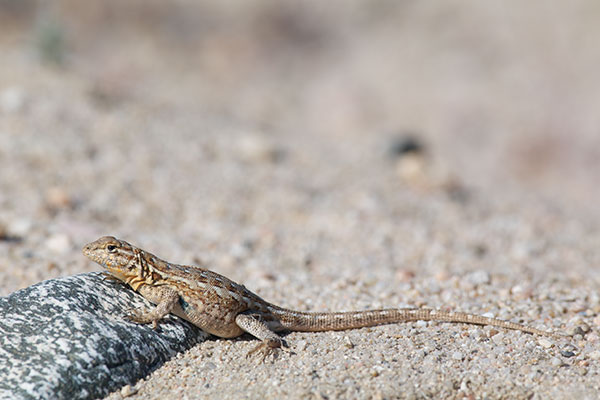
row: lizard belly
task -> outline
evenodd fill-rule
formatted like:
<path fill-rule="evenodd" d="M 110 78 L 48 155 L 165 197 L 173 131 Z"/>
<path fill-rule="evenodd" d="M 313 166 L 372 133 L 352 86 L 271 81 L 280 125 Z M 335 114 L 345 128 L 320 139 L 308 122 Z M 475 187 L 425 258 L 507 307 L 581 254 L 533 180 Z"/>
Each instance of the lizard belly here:
<path fill-rule="evenodd" d="M 229 309 L 225 309 L 214 304 L 207 305 L 202 303 L 197 302 L 191 303 L 180 297 L 180 300 L 172 312 L 176 315 L 190 322 L 200 328 L 204 331 L 216 336 L 224 338 L 233 338 L 241 335 L 245 332 L 236 324 L 235 319 L 237 312 L 233 312 Z"/>
<path fill-rule="evenodd" d="M 165 297 L 165 293 L 171 293 L 176 292 L 179 296 L 179 300 L 169 312 L 190 322 L 204 331 L 213 335 L 224 338 L 231 338 L 239 336 L 245 332 L 235 323 L 235 317 L 238 313 L 240 308 L 240 304 L 229 304 L 221 305 L 218 303 L 205 303 L 200 299 L 192 299 L 183 295 L 172 287 L 166 286 L 162 286 L 156 287 L 148 285 L 142 285 L 138 291 L 148 300 L 157 305 L 161 303 Z"/>

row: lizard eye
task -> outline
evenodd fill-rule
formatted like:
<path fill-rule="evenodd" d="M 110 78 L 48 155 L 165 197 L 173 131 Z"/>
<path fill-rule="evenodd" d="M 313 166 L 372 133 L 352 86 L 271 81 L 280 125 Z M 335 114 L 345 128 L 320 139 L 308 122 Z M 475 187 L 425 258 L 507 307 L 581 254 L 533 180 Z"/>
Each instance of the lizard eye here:
<path fill-rule="evenodd" d="M 109 245 L 105 248 L 109 251 L 107 252 L 115 252 L 117 248 L 116 247 L 115 245 Z"/>

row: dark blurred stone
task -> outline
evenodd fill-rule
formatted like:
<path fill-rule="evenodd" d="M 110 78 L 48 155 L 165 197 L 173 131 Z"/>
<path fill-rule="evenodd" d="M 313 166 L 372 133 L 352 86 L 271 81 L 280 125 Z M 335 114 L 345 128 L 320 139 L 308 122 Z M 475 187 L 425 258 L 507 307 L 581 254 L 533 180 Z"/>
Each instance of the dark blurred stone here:
<path fill-rule="evenodd" d="M 413 134 L 408 133 L 394 138 L 390 144 L 389 148 L 389 152 L 390 156 L 395 157 L 401 157 L 407 154 L 420 154 L 425 151 L 425 147 L 423 142 L 417 136 Z"/>

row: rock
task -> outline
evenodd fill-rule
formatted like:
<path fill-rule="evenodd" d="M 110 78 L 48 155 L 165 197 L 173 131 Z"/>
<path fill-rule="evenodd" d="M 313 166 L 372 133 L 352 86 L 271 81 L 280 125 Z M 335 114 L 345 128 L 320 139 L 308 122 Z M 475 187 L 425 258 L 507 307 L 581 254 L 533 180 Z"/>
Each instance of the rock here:
<path fill-rule="evenodd" d="M 18 291 L 0 299 L 0 398 L 21 399 L 77 399 L 102 397 L 126 385 L 133 385 L 176 354 L 206 339 L 207 335 L 193 325 L 174 316 L 168 316 L 156 331 L 147 325 L 139 325 L 126 321 L 126 315 L 133 309 L 150 309 L 154 306 L 135 292 L 120 284 L 104 280 L 100 273 L 88 273 L 57 279 L 49 280 Z"/>

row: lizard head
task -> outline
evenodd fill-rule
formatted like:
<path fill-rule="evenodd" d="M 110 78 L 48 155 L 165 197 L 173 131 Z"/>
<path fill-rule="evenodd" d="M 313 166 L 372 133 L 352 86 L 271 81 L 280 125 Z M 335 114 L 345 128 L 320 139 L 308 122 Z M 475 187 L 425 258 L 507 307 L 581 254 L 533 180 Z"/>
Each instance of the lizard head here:
<path fill-rule="evenodd" d="M 126 242 L 111 236 L 104 236 L 84 246 L 82 251 L 85 256 L 104 267 L 113 275 L 124 282 L 128 282 L 134 277 L 138 275 L 137 255 L 138 249 Z"/>

